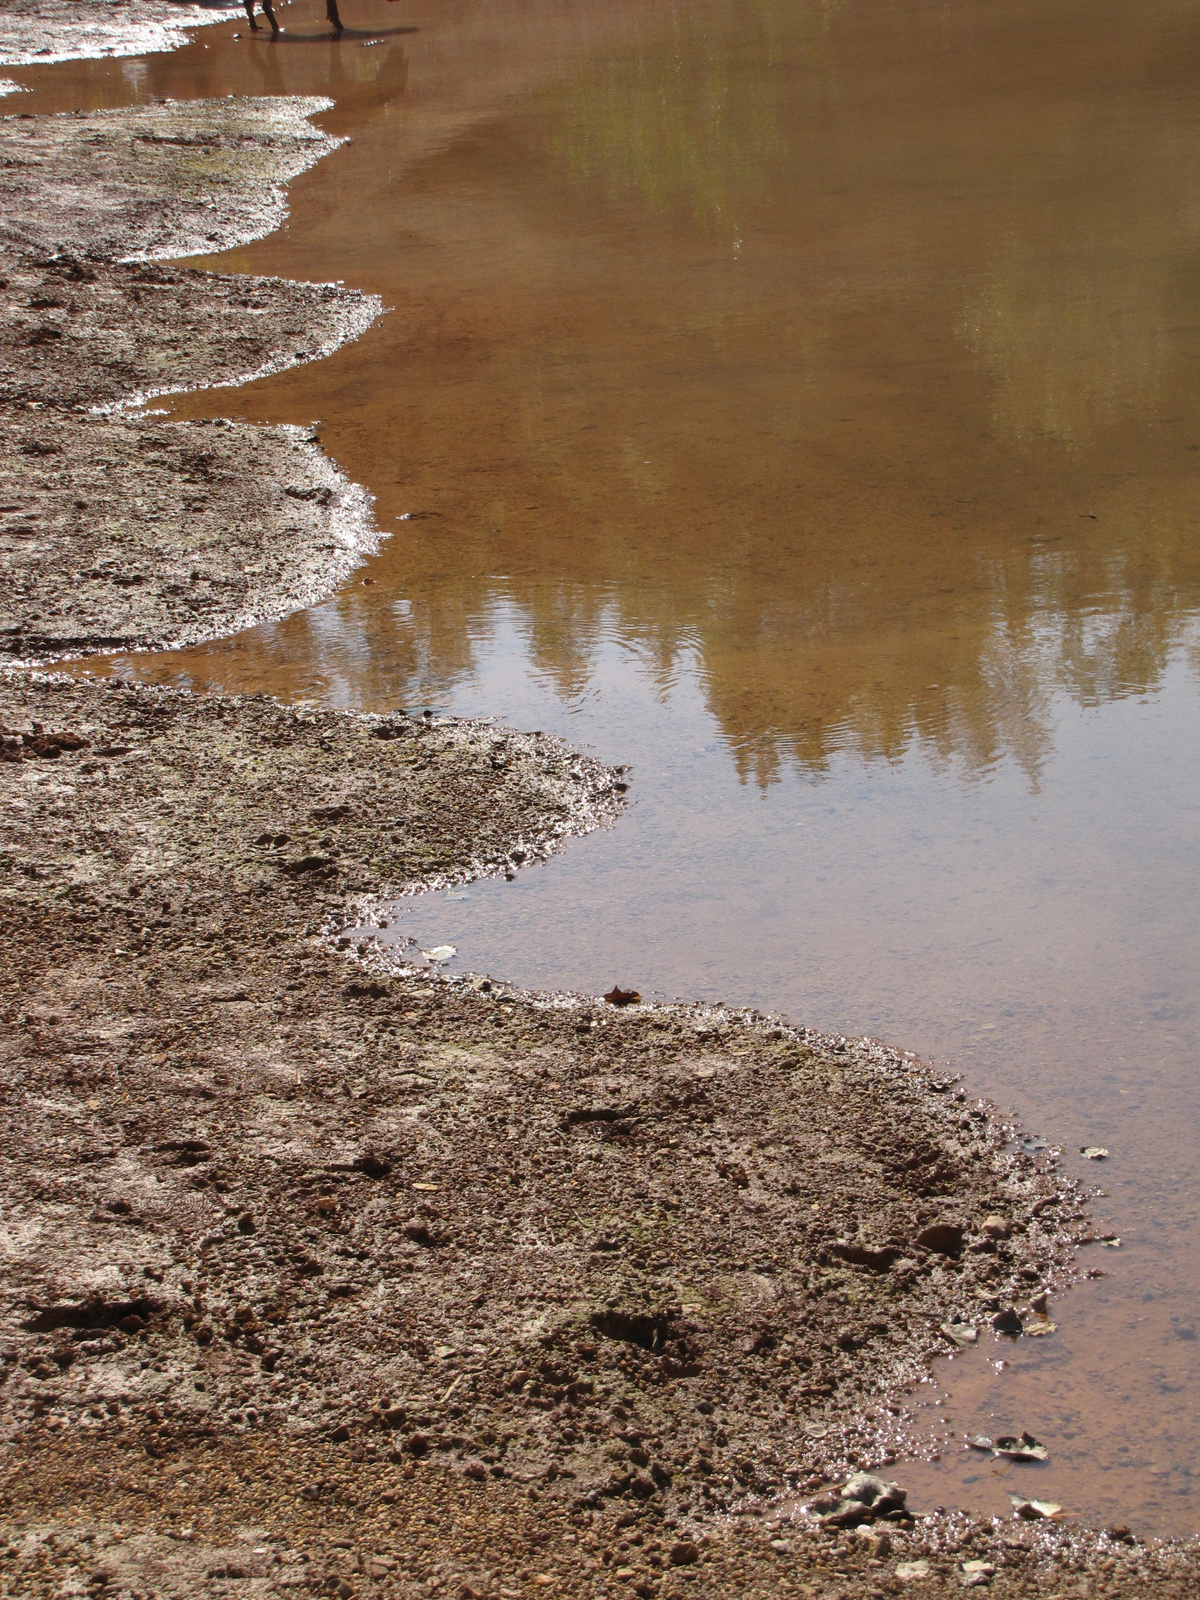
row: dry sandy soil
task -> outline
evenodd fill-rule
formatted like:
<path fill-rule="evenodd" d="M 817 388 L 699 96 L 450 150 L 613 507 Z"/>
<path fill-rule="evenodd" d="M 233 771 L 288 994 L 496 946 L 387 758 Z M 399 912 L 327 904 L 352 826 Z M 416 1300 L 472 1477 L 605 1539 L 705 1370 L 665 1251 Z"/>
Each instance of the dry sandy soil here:
<path fill-rule="evenodd" d="M 1004 1526 L 907 1513 L 890 1465 L 906 1444 L 897 1397 L 939 1347 L 1037 1324 L 1046 1296 L 1067 1283 L 1084 1217 L 1077 1194 L 1046 1158 L 1020 1154 L 1004 1121 L 903 1054 L 745 1013 L 520 994 L 488 981 L 391 974 L 378 947 L 343 932 L 391 893 L 530 865 L 567 836 L 617 818 L 628 780 L 542 736 L 403 715 L 369 716 L 9 672 L 0 677 L 0 1257 L 0 1593 L 25 1596 L 372 1594 L 474 1597 L 944 1594 L 982 1585 L 1008 1596 L 1194 1594 L 1196 1553 L 1017 1519 Z M 199 637 L 329 592 L 373 535 L 366 498 L 296 432 L 134 417 L 110 409 L 139 391 L 221 381 L 317 354 L 363 327 L 379 308 L 345 291 L 194 274 L 145 261 L 255 235 L 278 222 L 286 179 L 332 146 L 306 122 L 314 102 L 217 102 L 82 117 L 1 120 L 0 488 L 9 657 Z M 884 1481 L 840 1489 L 862 1467 Z"/>

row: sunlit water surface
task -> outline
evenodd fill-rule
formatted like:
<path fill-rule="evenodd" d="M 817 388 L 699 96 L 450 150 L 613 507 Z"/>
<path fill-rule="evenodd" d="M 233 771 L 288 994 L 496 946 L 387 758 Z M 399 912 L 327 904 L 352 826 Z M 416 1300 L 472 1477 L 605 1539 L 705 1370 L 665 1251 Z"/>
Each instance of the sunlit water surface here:
<path fill-rule="evenodd" d="M 219 27 L 176 56 L 24 72 L 23 111 L 228 92 L 327 92 L 338 102 L 323 124 L 353 141 L 293 186 L 289 226 L 220 266 L 348 282 L 381 293 L 392 312 L 362 340 L 321 366 L 174 405 L 174 413 L 320 422 L 324 447 L 373 493 L 389 542 L 363 575 L 314 611 L 199 651 L 115 663 L 124 672 L 373 708 L 415 704 L 549 729 L 632 769 L 631 808 L 617 826 L 506 882 L 406 903 L 400 931 L 459 948 L 453 965 L 534 985 L 750 1002 L 826 1029 L 875 1034 L 939 1058 L 1068 1153 L 1066 1167 L 1105 1189 L 1096 1214 L 1122 1241 L 1086 1260 L 1101 1272 L 1055 1306 L 1056 1336 L 977 1351 L 938 1374 L 950 1389 L 928 1436 L 958 1435 L 935 1465 L 899 1468 L 918 1507 L 940 1501 L 1006 1513 L 1013 1482 L 1090 1519 L 1180 1535 L 1197 1531 L 1197 1105 L 1200 501 L 1200 15 L 1181 1 L 910 0 L 524 0 L 344 0 L 348 35 L 327 42 L 315 3 L 297 0 L 278 44 Z M 1046 1467 L 993 1469 L 961 1449 L 962 1433 L 1031 1429 L 1051 1450 Z M 1074 1155 L 1088 1143 L 1111 1149 L 1102 1167 Z"/>

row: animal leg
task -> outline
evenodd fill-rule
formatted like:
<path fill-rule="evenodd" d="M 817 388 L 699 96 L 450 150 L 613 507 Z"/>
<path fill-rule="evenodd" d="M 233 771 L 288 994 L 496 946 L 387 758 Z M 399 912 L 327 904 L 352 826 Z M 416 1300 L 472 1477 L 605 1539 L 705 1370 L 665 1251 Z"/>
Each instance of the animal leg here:
<path fill-rule="evenodd" d="M 271 0 L 261 0 L 262 8 L 269 21 L 273 35 L 277 37 L 280 31 L 272 6 Z"/>
<path fill-rule="evenodd" d="M 254 16 L 254 0 L 243 0 L 243 4 L 248 18 L 250 28 L 254 31 L 258 31 L 258 25 Z"/>
<path fill-rule="evenodd" d="M 337 0 L 326 0 L 327 19 L 334 29 L 336 33 L 340 34 L 343 30 L 343 26 L 341 22 L 338 10 Z"/>

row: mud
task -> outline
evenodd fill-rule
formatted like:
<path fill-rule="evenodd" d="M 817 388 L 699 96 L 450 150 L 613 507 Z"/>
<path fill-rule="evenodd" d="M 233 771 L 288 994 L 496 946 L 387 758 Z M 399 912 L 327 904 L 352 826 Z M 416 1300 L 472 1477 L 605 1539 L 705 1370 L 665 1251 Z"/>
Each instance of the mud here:
<path fill-rule="evenodd" d="M 308 119 L 333 104 L 319 97 L 277 97 L 168 102 L 79 115 L 34 116 L 14 113 L 0 119 L 0 242 L 19 249 L 118 260 L 164 259 L 214 252 L 262 237 L 282 225 L 287 213 L 285 184 L 343 143 L 313 127 Z"/>
<path fill-rule="evenodd" d="M 309 434 L 292 427 L 270 428 L 223 422 L 172 424 L 153 418 L 64 417 L 50 412 L 0 413 L 0 650 L 27 661 L 92 651 L 153 648 L 200 641 L 285 615 L 330 593 L 377 545 L 368 495 L 338 472 Z"/>
<path fill-rule="evenodd" d="M 68 180 L 34 202 L 18 181 L 5 227 L 10 237 L 66 240 L 71 249 L 0 252 L 0 650 L 23 660 L 45 660 L 65 653 L 185 645 L 277 618 L 329 594 L 377 544 L 368 494 L 345 479 L 310 438 L 297 429 L 91 416 L 174 390 L 238 381 L 326 355 L 367 328 L 381 310 L 379 299 L 337 286 L 204 273 L 147 262 L 121 265 L 101 258 L 153 240 L 159 252 L 180 253 L 190 246 L 187 182 L 174 210 L 162 197 L 198 151 L 219 151 L 233 197 L 218 216 L 226 240 L 243 235 L 260 206 L 272 217 L 284 203 L 278 177 L 332 146 L 302 119 L 316 102 L 284 102 L 281 111 L 208 102 L 175 121 L 176 107 L 103 118 L 104 137 L 70 141 L 88 119 L 33 118 L 0 127 L 16 138 L 22 152 L 56 150 L 69 169 L 83 148 L 101 150 L 108 177 L 102 186 Z M 130 150 L 148 139 L 149 157 L 131 164 Z"/>
<path fill-rule="evenodd" d="M 625 779 L 543 737 L 417 716 L 367 716 L 10 674 L 3 682 L 3 1019 L 5 1280 L 3 1426 L 9 1445 L 5 1516 L 29 1525 L 13 1546 L 25 1593 L 74 1564 L 185 1593 L 244 1569 L 279 1587 L 327 1580 L 331 1534 L 369 1552 L 351 1587 L 410 1594 L 430 1564 L 485 1593 L 550 1566 L 556 1581 L 658 1590 L 673 1546 L 709 1536 L 688 1592 L 822 1575 L 817 1549 L 864 1568 L 883 1548 L 798 1526 L 768 1543 L 761 1508 L 893 1457 L 905 1441 L 893 1396 L 947 1340 L 939 1325 L 960 1318 L 989 1338 L 993 1317 L 1067 1281 L 1079 1197 L 1051 1164 L 1011 1151 L 1011 1128 L 911 1059 L 869 1041 L 827 1038 L 752 1014 L 516 994 L 488 981 L 388 976 L 370 945 L 338 948 L 353 902 L 525 864 L 618 810 Z M 897 1551 L 948 1537 L 944 1526 L 894 1530 Z M 494 1545 L 495 1519 L 529 1526 L 528 1544 Z M 412 1543 L 414 1519 L 436 1518 L 436 1552 Z M 722 1519 L 757 1505 L 752 1534 Z"/>
<path fill-rule="evenodd" d="M 129 56 L 177 48 L 194 36 L 195 28 L 242 14 L 238 8 L 210 0 L 190 4 L 185 0 L 7 0 L 0 16 L 0 65 L 26 65 L 109 56 Z"/>
<path fill-rule="evenodd" d="M 52 406 L 62 409 L 110 409 L 178 391 L 239 383 L 328 355 L 349 340 L 359 337 L 382 311 L 381 300 L 338 285 L 298 283 L 280 279 L 201 272 L 159 264 L 120 265 L 84 260 L 68 253 L 37 257 L 0 250 L 0 406 Z"/>

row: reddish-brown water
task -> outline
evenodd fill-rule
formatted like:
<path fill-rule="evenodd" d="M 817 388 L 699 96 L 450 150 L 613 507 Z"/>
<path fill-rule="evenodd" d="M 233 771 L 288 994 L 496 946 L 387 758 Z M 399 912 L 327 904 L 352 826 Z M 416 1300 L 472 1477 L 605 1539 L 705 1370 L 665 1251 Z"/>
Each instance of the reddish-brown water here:
<path fill-rule="evenodd" d="M 326 449 L 373 492 L 389 542 L 361 578 L 314 611 L 203 650 L 120 664 L 125 671 L 372 707 L 415 703 L 550 728 L 633 768 L 632 809 L 620 825 L 515 880 L 406 904 L 400 930 L 460 947 L 456 964 L 532 984 L 681 994 L 777 1008 L 818 1027 L 877 1034 L 940 1058 L 1067 1152 L 1100 1143 L 1109 1161 L 1066 1165 L 1108 1191 L 1096 1212 L 1123 1242 L 1084 1260 L 1103 1273 L 1056 1304 L 1057 1335 L 973 1352 L 942 1371 L 950 1433 L 1031 1430 L 1051 1448 L 1048 1465 L 995 1472 L 955 1443 L 936 1464 L 898 1468 L 915 1499 L 1008 1512 L 1007 1490 L 1032 1488 L 1086 1518 L 1181 1535 L 1200 1529 L 1197 1429 L 1197 1001 L 1200 996 L 1200 538 L 1200 17 L 1181 0 L 862 0 L 457 0 L 345 0 L 343 41 L 323 39 L 316 0 L 296 0 L 278 44 L 222 26 L 175 56 L 24 72 L 24 111 L 231 92 L 324 92 L 338 102 L 323 123 L 354 141 L 294 185 L 289 226 L 221 265 L 348 282 L 382 294 L 392 313 L 329 362 L 232 392 L 187 397 L 174 411 L 320 423 Z"/>

